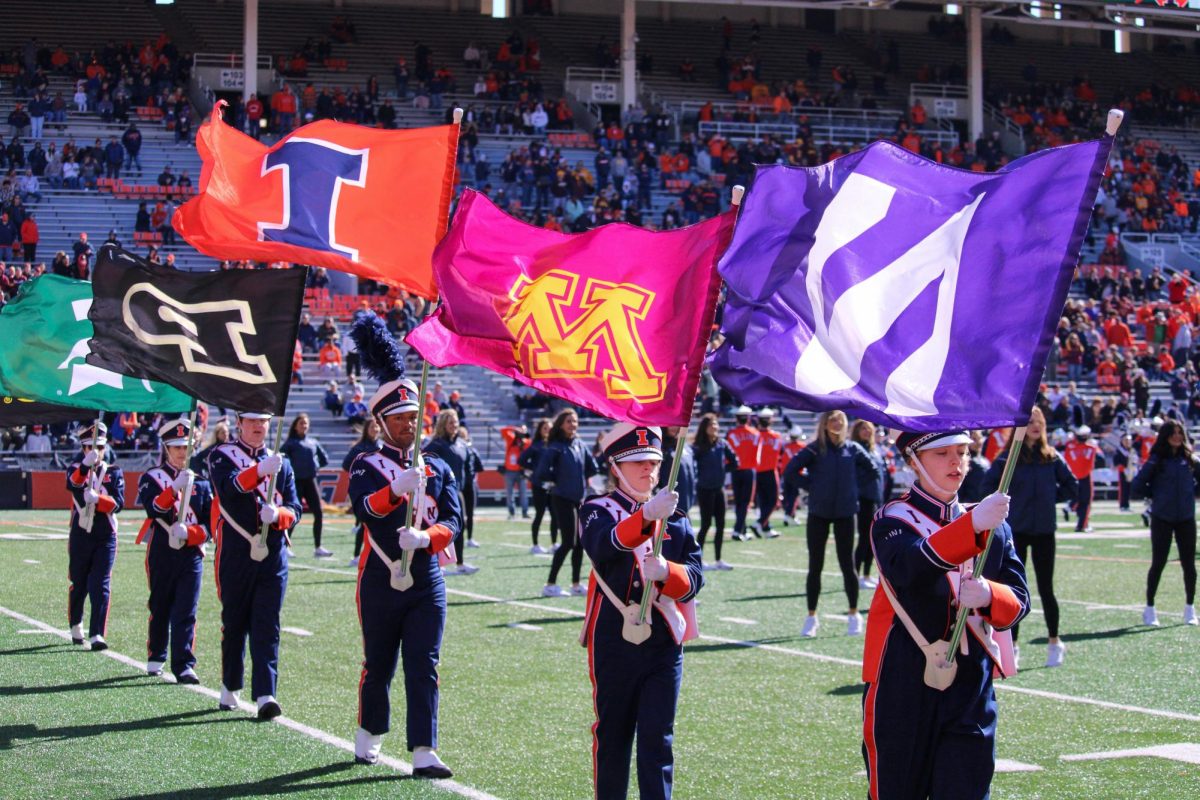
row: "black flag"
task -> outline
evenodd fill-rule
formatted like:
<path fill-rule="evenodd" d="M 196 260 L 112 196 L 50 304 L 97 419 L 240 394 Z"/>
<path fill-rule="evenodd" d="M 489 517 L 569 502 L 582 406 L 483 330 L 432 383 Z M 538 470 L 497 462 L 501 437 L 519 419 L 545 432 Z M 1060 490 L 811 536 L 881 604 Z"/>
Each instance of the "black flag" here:
<path fill-rule="evenodd" d="M 217 407 L 282 415 L 286 404 L 307 269 L 186 272 L 148 262 L 120 248 L 108 244 L 100 249 L 92 275 L 94 299 L 88 315 L 95 329 L 86 362 L 131 376 L 164 382 Z"/>
<path fill-rule="evenodd" d="M 98 414 L 95 410 L 38 402 L 3 395 L 0 399 L 0 427 L 6 427 L 22 425 L 46 425 L 55 423 L 88 420 L 94 420 Z"/>

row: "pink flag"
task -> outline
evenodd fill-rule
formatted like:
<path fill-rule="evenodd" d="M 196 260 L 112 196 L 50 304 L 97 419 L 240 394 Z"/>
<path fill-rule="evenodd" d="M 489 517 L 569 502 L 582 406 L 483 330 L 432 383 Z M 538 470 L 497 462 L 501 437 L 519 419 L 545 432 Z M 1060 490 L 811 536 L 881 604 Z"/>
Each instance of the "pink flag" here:
<path fill-rule="evenodd" d="M 509 217 L 482 194 L 465 191 L 450 230 L 433 253 L 434 271 L 444 304 L 407 337 L 407 342 L 436 367 L 473 363 L 517 379 L 524 384 L 615 419 L 650 425 L 688 425 L 705 349 L 711 331 L 720 282 L 714 266 L 729 241 L 735 218 L 733 211 L 674 232 L 653 232 L 625 224 L 613 224 L 580 234 L 565 234 L 532 226 Z"/>

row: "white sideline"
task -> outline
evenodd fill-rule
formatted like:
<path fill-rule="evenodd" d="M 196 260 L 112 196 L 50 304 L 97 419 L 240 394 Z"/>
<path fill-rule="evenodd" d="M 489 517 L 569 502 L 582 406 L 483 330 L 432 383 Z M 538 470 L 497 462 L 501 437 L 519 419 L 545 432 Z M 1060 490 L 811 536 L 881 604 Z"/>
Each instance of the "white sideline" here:
<path fill-rule="evenodd" d="M 1148 708 L 1015 686 L 1005 682 L 998 682 L 994 685 L 999 689 L 1070 703 L 1074 703 L 1159 717 L 1200 723 L 1200 716 L 1167 710 Z M 700 634 L 699 639 L 716 643 L 729 644 L 825 662 L 857 667 L 863 666 L 861 660 L 850 659 L 767 644 L 705 634 Z M 583 612 L 547 604 L 539 604 L 490 596 L 482 594 L 447 588 L 447 594 L 461 596 L 466 598 L 531 609 L 543 612 L 548 611 L 583 618 Z M 291 563 L 290 567 L 320 572 L 347 575 L 358 574 L 349 570 L 313 567 Z"/>
<path fill-rule="evenodd" d="M 354 743 L 281 715 L 272 721 L 316 740 L 354 754 Z M 472 800 L 501 800 L 491 794 L 466 786 L 452 780 L 432 780 L 431 784 Z M 0 606 L 0 613 L 26 624 L 37 627 L 43 632 L 70 640 L 70 633 L 10 609 Z M 140 672 L 145 673 L 145 663 L 110 649 L 101 652 L 106 656 Z M 412 764 L 382 754 L 378 762 L 402 773 L 412 774 Z M 198 685 L 187 685 L 182 687 L 218 701 L 221 693 L 213 689 Z M 252 714 L 256 714 L 256 706 L 244 700 L 239 700 L 239 709 Z M 163 680 L 174 683 L 175 677 L 164 672 Z"/>

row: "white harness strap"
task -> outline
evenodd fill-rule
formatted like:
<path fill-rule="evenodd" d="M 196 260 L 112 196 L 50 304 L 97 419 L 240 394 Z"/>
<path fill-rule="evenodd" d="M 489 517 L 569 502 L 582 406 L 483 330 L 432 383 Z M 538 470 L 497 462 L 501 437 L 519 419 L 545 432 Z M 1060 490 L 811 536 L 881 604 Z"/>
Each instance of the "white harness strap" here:
<path fill-rule="evenodd" d="M 241 449 L 231 444 L 221 445 L 220 451 L 232 460 L 239 471 L 258 466 Z M 226 509 L 224 504 L 218 503 L 219 512 L 222 519 L 245 539 L 251 545 L 252 549 L 256 549 L 256 534 L 250 534 L 232 517 Z M 265 502 L 270 502 L 266 496 L 265 491 L 260 483 L 255 489 L 255 493 Z"/>

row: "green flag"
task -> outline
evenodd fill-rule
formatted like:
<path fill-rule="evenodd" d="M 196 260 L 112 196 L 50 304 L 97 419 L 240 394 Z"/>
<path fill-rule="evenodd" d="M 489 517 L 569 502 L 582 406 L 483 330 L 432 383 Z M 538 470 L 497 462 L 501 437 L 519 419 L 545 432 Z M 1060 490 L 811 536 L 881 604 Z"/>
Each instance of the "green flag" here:
<path fill-rule="evenodd" d="M 191 408 L 191 397 L 165 384 L 131 378 L 86 363 L 93 327 L 87 316 L 93 297 L 90 282 L 47 274 L 23 284 L 17 296 L 0 310 L 0 393 L 35 401 L 108 411 L 155 412 L 184 412 Z"/>

